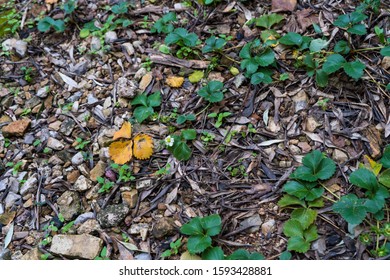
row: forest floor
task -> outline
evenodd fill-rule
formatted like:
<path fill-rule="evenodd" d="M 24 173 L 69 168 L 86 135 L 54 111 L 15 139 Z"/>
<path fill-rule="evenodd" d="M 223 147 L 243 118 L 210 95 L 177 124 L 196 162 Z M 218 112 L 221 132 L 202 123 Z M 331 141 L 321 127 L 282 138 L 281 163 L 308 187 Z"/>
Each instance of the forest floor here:
<path fill-rule="evenodd" d="M 390 258 L 389 172 L 390 150 L 385 150 L 390 134 L 390 57 L 389 4 L 384 1 L 299 1 L 293 0 L 253 1 L 174 1 L 60 0 L 8 1 L 0 0 L 0 198 L 0 259 L 181 259 L 189 258 L 218 259 L 224 258 L 309 259 L 367 259 Z"/>

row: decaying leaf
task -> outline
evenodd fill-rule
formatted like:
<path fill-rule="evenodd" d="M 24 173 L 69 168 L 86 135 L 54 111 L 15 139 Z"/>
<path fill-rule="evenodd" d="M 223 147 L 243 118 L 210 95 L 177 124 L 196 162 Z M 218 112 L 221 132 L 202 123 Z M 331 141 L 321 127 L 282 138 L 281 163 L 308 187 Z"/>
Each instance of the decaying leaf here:
<path fill-rule="evenodd" d="M 188 78 L 191 83 L 196 83 L 200 81 L 204 76 L 204 72 L 202 71 L 194 71 Z"/>
<path fill-rule="evenodd" d="M 133 153 L 136 158 L 142 160 L 150 158 L 153 152 L 153 142 L 152 138 L 148 135 L 144 134 L 139 134 L 134 137 L 133 141 L 134 141 Z"/>
<path fill-rule="evenodd" d="M 276 12 L 277 11 L 294 11 L 297 5 L 297 0 L 272 0 L 272 11 Z"/>
<path fill-rule="evenodd" d="M 183 77 L 171 76 L 166 79 L 166 81 L 167 85 L 174 88 L 177 88 L 181 87 L 184 82 L 184 78 Z"/>
<path fill-rule="evenodd" d="M 114 133 L 113 140 L 115 140 L 121 138 L 129 139 L 131 138 L 131 134 L 132 130 L 131 123 L 129 122 L 124 122 L 120 130 Z"/>
<path fill-rule="evenodd" d="M 109 147 L 109 154 L 111 158 L 115 163 L 120 164 L 124 164 L 130 161 L 132 157 L 133 153 L 132 149 L 133 143 L 132 139 L 127 141 L 121 141 L 113 142 Z"/>

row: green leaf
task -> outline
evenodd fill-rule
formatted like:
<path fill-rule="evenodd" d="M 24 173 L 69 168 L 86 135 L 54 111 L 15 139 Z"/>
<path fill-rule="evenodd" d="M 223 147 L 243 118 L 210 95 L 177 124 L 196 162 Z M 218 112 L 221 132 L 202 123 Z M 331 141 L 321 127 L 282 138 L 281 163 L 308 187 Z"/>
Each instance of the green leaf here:
<path fill-rule="evenodd" d="M 198 37 L 195 33 L 189 33 L 188 35 L 183 38 L 183 41 L 185 45 L 189 47 L 193 47 L 197 45 Z"/>
<path fill-rule="evenodd" d="M 64 21 L 59 19 L 60 20 L 54 20 L 53 25 L 52 25 L 56 32 L 64 32 L 65 30 L 65 25 Z"/>
<path fill-rule="evenodd" d="M 341 15 L 332 23 L 336 26 L 343 28 L 345 28 L 350 24 L 351 20 L 351 19 L 349 14 L 344 14 L 346 15 Z"/>
<path fill-rule="evenodd" d="M 223 95 L 222 88 L 223 90 L 223 83 L 219 81 L 211 81 L 204 87 L 203 87 L 197 92 L 199 96 L 203 97 L 204 98 L 208 101 L 214 103 L 212 102 L 217 102 L 222 101 L 224 96 Z"/>
<path fill-rule="evenodd" d="M 381 159 L 380 158 L 380 163 L 382 163 L 383 167 L 388 168 L 390 168 L 390 145 L 386 146 L 383 152 L 383 155 Z"/>
<path fill-rule="evenodd" d="M 133 112 L 133 114 L 136 119 L 138 123 L 141 123 L 154 113 L 154 111 L 152 107 L 140 106 L 136 108 L 135 108 Z"/>
<path fill-rule="evenodd" d="M 147 100 L 149 104 L 149 106 L 153 107 L 157 107 L 160 106 L 161 102 L 161 93 L 158 91 L 148 96 Z"/>
<path fill-rule="evenodd" d="M 387 169 L 381 173 L 380 174 L 378 178 L 379 182 L 383 185 L 389 188 L 390 188 L 390 169 Z"/>
<path fill-rule="evenodd" d="M 307 208 L 297 208 L 299 209 L 295 209 L 291 214 L 291 218 L 294 219 L 298 220 L 301 224 L 303 228 L 303 229 L 307 229 L 311 224 L 313 224 L 316 219 L 317 215 L 317 212 L 314 210 Z"/>
<path fill-rule="evenodd" d="M 250 49 L 251 45 L 252 44 L 248 43 L 240 50 L 239 57 L 243 59 L 250 59 L 251 57 L 251 51 Z"/>
<path fill-rule="evenodd" d="M 308 202 L 308 207 L 313 207 L 320 208 L 324 206 L 324 201 L 322 197 L 319 198 Z"/>
<path fill-rule="evenodd" d="M 324 180 L 329 179 L 334 173 L 336 169 L 336 165 L 335 165 L 334 161 L 328 158 L 325 158 L 321 152 L 316 150 L 304 156 L 302 163 L 305 165 L 300 167 L 292 174 L 292 178 L 299 179 L 311 182 L 315 181 L 319 179 Z"/>
<path fill-rule="evenodd" d="M 292 256 L 292 255 L 289 251 L 285 251 L 279 256 L 279 260 L 291 260 Z"/>
<path fill-rule="evenodd" d="M 202 254 L 202 259 L 205 260 L 223 260 L 224 258 L 224 253 L 221 247 L 209 247 L 211 248 L 207 248 Z"/>
<path fill-rule="evenodd" d="M 192 140 L 196 139 L 196 130 L 192 129 L 184 129 L 186 130 L 182 130 L 181 134 L 184 139 L 188 140 Z"/>
<path fill-rule="evenodd" d="M 297 237 L 295 236 L 303 237 L 303 234 L 304 230 L 301 223 L 298 220 L 294 219 L 290 219 L 286 221 L 283 228 L 283 233 L 288 237 Z"/>
<path fill-rule="evenodd" d="M 264 260 L 265 258 L 263 255 L 257 252 L 250 253 L 244 249 L 239 249 L 235 251 L 232 254 L 227 257 L 226 256 L 226 260 Z"/>
<path fill-rule="evenodd" d="M 306 206 L 304 202 L 300 199 L 294 196 L 287 194 L 285 194 L 278 202 L 278 206 L 280 207 L 284 207 L 292 205 L 300 205 L 304 207 Z"/>
<path fill-rule="evenodd" d="M 41 19 L 38 23 L 37 27 L 40 32 L 45 32 L 49 30 L 53 24 L 54 20 L 50 17 L 46 16 L 45 18 Z"/>
<path fill-rule="evenodd" d="M 356 195 L 352 194 L 349 194 L 344 196 L 337 202 L 332 206 L 333 211 L 340 214 L 348 223 L 356 225 L 360 224 L 364 219 L 366 217 L 367 213 L 366 207 L 364 205 L 364 201 L 363 199 L 359 199 Z"/>
<path fill-rule="evenodd" d="M 282 45 L 294 46 L 294 45 L 299 47 L 302 44 L 303 40 L 302 36 L 300 34 L 293 32 L 288 32 L 287 34 L 280 38 L 279 43 L 284 44 Z"/>
<path fill-rule="evenodd" d="M 311 242 L 317 239 L 318 238 L 318 234 L 316 225 L 314 224 L 312 224 L 304 233 L 304 237 L 307 242 Z"/>
<path fill-rule="evenodd" d="M 343 65 L 346 61 L 344 57 L 339 54 L 333 54 L 327 57 L 325 62 L 323 65 L 322 70 L 329 74 L 333 73 L 337 71 L 341 68 L 343 67 Z"/>
<path fill-rule="evenodd" d="M 378 186 L 377 178 L 373 172 L 367 169 L 363 168 L 361 168 L 351 173 L 349 178 L 351 183 L 359 187 L 373 192 L 377 190 Z"/>
<path fill-rule="evenodd" d="M 124 2 L 120 2 L 116 5 L 113 5 L 111 9 L 111 11 L 115 14 L 122 14 L 127 13 L 128 10 L 126 2 L 122 1 Z"/>
<path fill-rule="evenodd" d="M 385 46 L 387 47 L 383 47 L 380 52 L 381 55 L 384 56 L 390 56 L 390 46 Z"/>
<path fill-rule="evenodd" d="M 327 41 L 319 38 L 311 41 L 309 48 L 311 52 L 318 52 L 323 49 L 327 47 L 328 45 Z"/>
<path fill-rule="evenodd" d="M 261 83 L 268 84 L 272 83 L 272 77 L 266 73 L 260 72 L 255 72 L 251 77 L 251 84 L 256 85 Z"/>
<path fill-rule="evenodd" d="M 262 54 L 255 57 L 257 64 L 264 67 L 269 65 L 273 63 L 275 59 L 275 55 L 271 48 L 267 48 Z"/>
<path fill-rule="evenodd" d="M 344 40 L 341 40 L 339 41 L 335 44 L 334 51 L 338 53 L 344 54 L 348 54 L 350 52 L 350 48 L 348 42 Z"/>
<path fill-rule="evenodd" d="M 356 61 L 345 63 L 343 66 L 345 73 L 356 80 L 362 77 L 363 75 L 363 71 L 366 67 L 365 64 L 358 60 L 354 60 Z"/>
<path fill-rule="evenodd" d="M 310 243 L 306 241 L 303 237 L 299 236 L 293 236 L 295 237 L 291 237 L 288 241 L 287 248 L 289 251 L 295 251 L 300 253 L 304 253 L 308 251 L 310 248 Z"/>
<path fill-rule="evenodd" d="M 308 189 L 301 183 L 297 181 L 288 181 L 283 187 L 283 191 L 287 192 L 287 193 L 300 199 L 304 199 L 308 193 Z"/>
<path fill-rule="evenodd" d="M 365 14 L 364 14 L 360 12 L 356 11 L 350 14 L 350 20 L 352 24 L 355 24 L 360 22 L 368 18 L 367 17 Z"/>
<path fill-rule="evenodd" d="M 211 246 L 211 244 L 212 240 L 210 236 L 204 235 L 196 235 L 188 238 L 187 244 L 187 248 L 190 253 L 193 254 L 201 253 Z"/>
<path fill-rule="evenodd" d="M 90 35 L 90 31 L 87 29 L 81 29 L 79 34 L 80 38 L 85 38 L 89 36 Z"/>
<path fill-rule="evenodd" d="M 312 170 L 309 168 L 305 166 L 300 166 L 291 174 L 290 178 L 295 179 L 297 179 L 310 182 L 314 182 L 318 180 L 318 178 L 314 175 Z"/>
<path fill-rule="evenodd" d="M 327 86 L 328 84 L 328 74 L 326 74 L 326 72 L 321 69 L 320 70 L 316 70 L 316 82 L 318 86 L 323 87 Z"/>
<path fill-rule="evenodd" d="M 221 217 L 217 214 L 212 214 L 214 215 L 207 216 L 201 219 L 202 228 L 206 230 L 206 234 L 210 236 L 214 236 L 219 234 L 222 228 L 222 226 Z"/>
<path fill-rule="evenodd" d="M 190 235 L 199 235 L 203 234 L 203 228 L 201 222 L 201 218 L 199 217 L 194 217 L 196 218 L 192 218 L 189 222 L 185 224 L 180 228 L 180 232 L 183 234 Z"/>
<path fill-rule="evenodd" d="M 364 205 L 366 206 L 366 208 L 369 213 L 376 213 L 381 210 L 382 210 L 385 204 L 385 199 L 389 197 L 389 193 L 387 189 L 383 187 L 379 187 L 379 188 L 371 198 L 372 199 L 367 199 Z"/>
<path fill-rule="evenodd" d="M 367 32 L 366 28 L 364 24 L 357 24 L 347 29 L 347 32 L 352 34 L 359 35 L 365 35 Z"/>
<path fill-rule="evenodd" d="M 64 3 L 63 8 L 65 12 L 65 14 L 66 14 L 70 15 L 69 14 L 73 13 L 73 12 L 76 8 L 76 0 L 68 0 L 68 1 Z"/>
<path fill-rule="evenodd" d="M 328 158 L 323 158 L 320 163 L 316 171 L 316 175 L 319 179 L 323 180 L 327 180 L 328 179 L 334 174 L 336 170 L 336 166 L 333 160 L 332 160 Z"/>
<path fill-rule="evenodd" d="M 173 151 L 173 155 L 179 160 L 188 160 L 191 156 L 192 152 L 188 145 L 185 142 L 181 141 L 175 142 Z"/>
<path fill-rule="evenodd" d="M 279 23 L 280 22 L 284 19 L 284 16 L 274 13 L 273 14 L 263 15 L 256 19 L 255 22 L 256 26 L 261 27 L 265 27 L 263 28 L 269 29 L 275 24 Z"/>
<path fill-rule="evenodd" d="M 164 43 L 169 46 L 169 45 L 177 43 L 181 38 L 178 34 L 174 33 L 169 33 L 166 38 L 165 37 Z"/>
<path fill-rule="evenodd" d="M 131 105 L 142 105 L 147 107 L 148 105 L 147 99 L 148 101 L 148 99 L 146 94 L 141 94 L 139 95 L 138 95 L 132 100 Z"/>

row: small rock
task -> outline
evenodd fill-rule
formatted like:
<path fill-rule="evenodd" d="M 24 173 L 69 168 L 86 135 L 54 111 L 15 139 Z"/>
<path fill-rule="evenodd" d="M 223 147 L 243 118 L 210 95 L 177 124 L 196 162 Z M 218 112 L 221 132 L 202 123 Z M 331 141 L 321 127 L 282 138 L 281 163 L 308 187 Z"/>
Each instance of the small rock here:
<path fill-rule="evenodd" d="M 56 131 L 57 131 L 59 130 L 62 123 L 61 121 L 56 121 L 54 122 L 49 124 L 49 129 Z"/>
<path fill-rule="evenodd" d="M 269 236 L 272 232 L 274 230 L 275 224 L 276 223 L 274 219 L 271 219 L 262 224 L 261 229 L 262 233 L 266 236 Z"/>
<path fill-rule="evenodd" d="M 77 166 L 78 165 L 82 164 L 84 160 L 84 157 L 82 152 L 79 152 L 77 153 L 73 156 L 71 160 L 72 164 Z"/>
<path fill-rule="evenodd" d="M 81 212 L 81 202 L 79 194 L 76 192 L 70 191 L 66 191 L 58 198 L 57 203 L 59 207 L 59 211 L 63 216 L 66 222 L 71 220 L 77 215 Z"/>
<path fill-rule="evenodd" d="M 72 184 L 74 184 L 79 177 L 80 176 L 80 172 L 78 170 L 74 170 L 70 172 L 67 175 L 67 181 Z"/>
<path fill-rule="evenodd" d="M 75 219 L 74 224 L 75 225 L 81 224 L 90 219 L 94 219 L 95 218 L 95 214 L 92 212 L 88 212 L 84 213 L 80 215 Z"/>
<path fill-rule="evenodd" d="M 31 120 L 29 119 L 24 119 L 16 121 L 15 121 L 2 128 L 2 133 L 4 137 L 11 137 L 13 136 L 20 137 L 24 135 L 31 122 Z"/>
<path fill-rule="evenodd" d="M 133 45 L 129 42 L 125 42 L 127 43 L 122 44 L 122 47 L 126 52 L 129 56 L 132 56 L 135 52 Z"/>
<path fill-rule="evenodd" d="M 103 243 L 101 239 L 87 234 L 77 235 L 66 235 L 58 234 L 53 237 L 51 245 L 50 250 L 53 254 L 61 255 L 72 258 L 78 258 L 87 259 L 91 260 L 98 256 L 101 250 Z"/>
<path fill-rule="evenodd" d="M 50 88 L 51 87 L 47 86 L 39 89 L 38 90 L 36 95 L 41 98 L 45 98 L 47 97 L 50 90 Z"/>
<path fill-rule="evenodd" d="M 36 188 L 38 180 L 37 178 L 37 174 L 33 174 L 32 176 L 28 178 L 26 182 L 24 183 L 20 189 L 20 194 L 23 196 L 27 194 L 27 193 L 34 192 Z"/>
<path fill-rule="evenodd" d="M 91 51 L 97 51 L 101 49 L 101 43 L 99 38 L 94 36 L 93 38 L 92 36 L 91 43 Z"/>
<path fill-rule="evenodd" d="M 36 96 L 32 96 L 32 98 L 28 99 L 25 104 L 25 107 L 29 109 L 32 109 L 38 105 L 41 105 L 42 102 L 41 99 Z"/>
<path fill-rule="evenodd" d="M 76 124 L 74 120 L 71 118 L 66 118 L 62 123 L 59 131 L 65 135 L 68 136 L 71 134 Z"/>
<path fill-rule="evenodd" d="M 136 224 L 132 224 L 128 232 L 131 234 L 136 235 L 136 234 L 140 234 L 142 232 L 140 231 L 148 230 L 149 228 L 149 224 L 145 223 L 138 223 Z"/>
<path fill-rule="evenodd" d="M 138 192 L 136 189 L 132 189 L 128 191 L 122 191 L 121 194 L 122 200 L 129 205 L 130 208 L 134 208 L 136 206 L 138 199 Z"/>
<path fill-rule="evenodd" d="M 253 233 L 259 231 L 260 227 L 261 223 L 262 225 L 262 220 L 259 214 L 256 214 L 244 220 L 240 223 L 240 227 L 242 228 L 246 227 L 251 226 L 247 231 L 251 233 Z"/>
<path fill-rule="evenodd" d="M 99 101 L 99 99 L 98 99 L 91 93 L 92 94 L 88 94 L 87 97 L 87 102 L 90 106 L 91 105 Z"/>
<path fill-rule="evenodd" d="M 39 247 L 36 247 L 30 250 L 25 254 L 23 256 L 21 259 L 22 260 L 41 260 L 40 256 L 41 254 L 38 248 Z"/>
<path fill-rule="evenodd" d="M 137 260 L 151 260 L 152 258 L 150 254 L 148 253 L 141 253 L 135 256 L 136 261 Z"/>
<path fill-rule="evenodd" d="M 8 184 L 9 179 L 7 178 L 6 178 L 0 181 L 0 192 L 4 191 L 6 188 Z"/>
<path fill-rule="evenodd" d="M 305 91 L 303 90 L 301 90 L 292 98 L 295 104 L 295 113 L 296 113 L 307 108 L 308 106 L 308 97 Z"/>
<path fill-rule="evenodd" d="M 77 230 L 77 233 L 80 234 L 88 234 L 102 230 L 97 220 L 95 219 L 89 219 L 83 223 Z"/>
<path fill-rule="evenodd" d="M 385 56 L 382 60 L 382 64 L 381 62 L 382 67 L 386 70 L 390 68 L 390 56 Z"/>
<path fill-rule="evenodd" d="M 24 57 L 26 55 L 27 49 L 27 42 L 25 42 L 21 40 L 17 40 L 13 38 L 12 38 L 4 41 L 2 44 L 3 49 L 7 51 L 14 50 L 20 57 Z"/>
<path fill-rule="evenodd" d="M 160 219 L 155 223 L 155 224 L 152 231 L 153 236 L 158 239 L 162 238 L 165 236 L 173 234 L 175 230 L 173 218 L 164 217 Z"/>
<path fill-rule="evenodd" d="M 102 161 L 98 161 L 98 162 L 95 166 L 90 172 L 90 178 L 93 182 L 97 182 L 97 178 L 103 176 L 107 165 Z"/>
<path fill-rule="evenodd" d="M 333 152 L 332 156 L 333 158 L 336 162 L 341 164 L 346 162 L 348 159 L 348 155 L 342 151 L 338 149 L 334 149 Z"/>
<path fill-rule="evenodd" d="M 117 205 L 110 205 L 106 207 L 106 208 L 99 211 L 97 215 L 97 219 L 102 228 L 113 227 L 118 225 L 126 216 L 129 213 L 130 209 L 127 205 L 123 204 L 119 204 Z"/>
<path fill-rule="evenodd" d="M 113 43 L 114 42 L 118 39 L 117 34 L 115 31 L 109 31 L 105 33 L 105 42 L 109 44 L 109 43 Z"/>
<path fill-rule="evenodd" d="M 138 69 L 134 76 L 134 80 L 138 81 L 139 80 L 145 75 L 146 75 L 147 71 L 144 67 L 140 67 L 142 68 Z"/>
<path fill-rule="evenodd" d="M 306 121 L 306 131 L 311 132 L 313 132 L 316 128 L 320 126 L 320 124 L 312 117 L 308 117 Z"/>
<path fill-rule="evenodd" d="M 75 65 L 71 64 L 69 68 L 70 72 L 72 72 L 80 76 L 86 73 L 88 69 L 89 65 L 89 61 L 87 60 L 83 60 L 81 61 Z"/>
<path fill-rule="evenodd" d="M 8 209 L 12 207 L 15 203 L 17 201 L 22 198 L 21 197 L 21 196 L 13 192 L 9 192 L 6 198 L 5 199 L 5 208 Z"/>
<path fill-rule="evenodd" d="M 149 72 L 143 76 L 139 84 L 139 89 L 143 92 L 144 92 L 151 82 L 153 78 L 153 76 L 151 72 Z"/>
<path fill-rule="evenodd" d="M 298 148 L 299 147 L 301 148 L 303 153 L 307 153 L 311 151 L 311 146 L 306 142 L 299 142 L 298 144 Z"/>
<path fill-rule="evenodd" d="M 71 189 L 77 191 L 85 191 L 91 188 L 92 186 L 92 182 L 83 175 L 82 175 L 78 177 L 78 178 Z"/>
<path fill-rule="evenodd" d="M 32 134 L 26 134 L 24 137 L 23 143 L 26 144 L 30 145 L 33 144 L 33 143 L 35 139 L 34 135 Z"/>
<path fill-rule="evenodd" d="M 63 143 L 62 143 L 58 140 L 52 137 L 49 137 L 47 143 L 47 147 L 52 149 L 55 150 L 61 150 L 65 148 L 63 147 L 65 147 Z"/>
<path fill-rule="evenodd" d="M 151 186 L 152 184 L 152 179 L 148 179 L 144 180 L 141 180 L 136 182 L 136 187 L 137 191 L 139 189 L 147 188 Z"/>
<path fill-rule="evenodd" d="M 52 164 L 53 165 L 60 165 L 64 164 L 64 161 L 56 155 L 54 155 L 50 157 L 48 161 L 48 163 Z"/>
<path fill-rule="evenodd" d="M 135 82 L 124 77 L 120 77 L 117 81 L 117 92 L 120 97 L 127 98 L 134 98 L 136 94 L 136 90 L 138 87 Z"/>

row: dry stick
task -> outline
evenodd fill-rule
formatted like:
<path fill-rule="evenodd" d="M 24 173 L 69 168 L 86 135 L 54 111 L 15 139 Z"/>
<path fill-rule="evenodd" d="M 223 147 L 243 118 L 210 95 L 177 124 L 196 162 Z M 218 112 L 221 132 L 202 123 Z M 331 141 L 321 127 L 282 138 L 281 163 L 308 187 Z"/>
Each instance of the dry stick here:
<path fill-rule="evenodd" d="M 390 98 L 390 96 L 381 88 L 381 84 L 375 80 L 369 72 L 365 69 L 364 70 L 369 76 L 372 80 L 372 82 L 373 82 L 377 85 L 379 89 L 386 97 Z"/>

